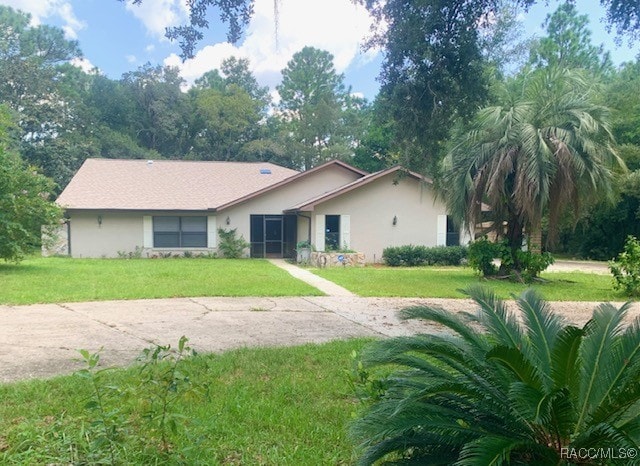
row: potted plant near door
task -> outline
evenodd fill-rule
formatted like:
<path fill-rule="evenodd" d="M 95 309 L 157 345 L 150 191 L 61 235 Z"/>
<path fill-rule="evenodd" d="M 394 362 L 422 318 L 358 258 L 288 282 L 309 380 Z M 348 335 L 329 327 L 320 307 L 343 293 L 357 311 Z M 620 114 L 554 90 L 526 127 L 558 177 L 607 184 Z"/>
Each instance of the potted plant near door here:
<path fill-rule="evenodd" d="M 309 264 L 311 252 L 311 247 L 310 242 L 305 240 L 306 241 L 299 241 L 296 245 L 297 259 L 297 263 L 304 264 Z"/>

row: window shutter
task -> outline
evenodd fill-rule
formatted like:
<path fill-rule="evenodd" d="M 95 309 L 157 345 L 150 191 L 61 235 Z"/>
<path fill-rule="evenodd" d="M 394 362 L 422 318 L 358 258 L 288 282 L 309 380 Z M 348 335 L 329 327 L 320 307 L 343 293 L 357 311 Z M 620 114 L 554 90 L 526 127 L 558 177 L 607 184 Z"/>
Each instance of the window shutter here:
<path fill-rule="evenodd" d="M 153 225 L 152 216 L 144 215 L 143 218 L 143 248 L 153 248 Z"/>
<path fill-rule="evenodd" d="M 437 215 L 437 229 L 436 246 L 446 246 L 447 234 L 447 215 Z"/>
<path fill-rule="evenodd" d="M 351 249 L 350 230 L 350 215 L 340 215 L 340 243 L 339 248 L 344 248 Z"/>
<path fill-rule="evenodd" d="M 325 233 L 326 235 L 325 226 L 325 215 L 316 215 L 315 218 L 316 234 L 315 243 L 315 247 L 317 251 L 325 251 Z"/>
<path fill-rule="evenodd" d="M 207 218 L 207 248 L 217 248 L 217 233 L 216 216 L 210 214 Z"/>

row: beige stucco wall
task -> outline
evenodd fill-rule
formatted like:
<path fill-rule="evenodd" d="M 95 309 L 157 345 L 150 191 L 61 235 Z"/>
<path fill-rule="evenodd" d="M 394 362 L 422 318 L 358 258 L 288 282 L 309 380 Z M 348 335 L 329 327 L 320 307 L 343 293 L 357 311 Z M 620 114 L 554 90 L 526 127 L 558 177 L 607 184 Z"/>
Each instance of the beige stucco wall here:
<path fill-rule="evenodd" d="M 142 213 L 121 213 L 92 211 L 77 211 L 69 213 L 70 221 L 70 241 L 72 257 L 117 257 L 118 251 L 127 252 L 132 252 L 138 247 L 143 247 L 143 230 Z M 98 216 L 102 217 L 102 223 L 98 224 Z"/>
<path fill-rule="evenodd" d="M 250 241 L 250 215 L 282 215 L 283 211 L 305 201 L 313 198 L 356 180 L 361 176 L 337 166 L 330 166 L 323 170 L 308 175 L 244 203 L 217 212 L 217 228 L 230 229 L 236 228 L 238 233 L 243 235 L 246 241 Z M 308 236 L 308 221 L 304 219 L 298 219 L 298 241 L 305 240 Z M 228 216 L 230 225 L 225 224 Z"/>
<path fill-rule="evenodd" d="M 177 255 L 186 250 L 190 251 L 195 254 L 213 252 L 216 248 L 152 248 L 145 244 L 145 237 L 144 218 L 156 215 L 183 216 L 193 215 L 198 216 L 207 216 L 212 214 L 205 212 L 165 211 L 157 212 L 125 212 L 97 211 L 71 211 L 67 213 L 70 219 L 70 236 L 69 240 L 72 257 L 107 258 L 119 257 L 119 253 L 129 254 L 137 251 L 141 252 L 142 257 L 151 257 L 169 253 Z M 215 242 L 215 234 L 209 236 L 209 242 Z M 146 233 L 151 236 L 150 245 L 153 240 L 153 232 L 151 231 Z M 98 221 L 99 216 L 101 217 L 101 225 Z M 213 221 L 215 225 L 215 216 Z"/>
<path fill-rule="evenodd" d="M 366 185 L 316 206 L 312 214 L 312 233 L 316 233 L 316 215 L 350 215 L 350 243 L 348 247 L 356 251 L 365 253 L 367 262 L 381 262 L 382 252 L 387 246 L 415 245 L 436 246 L 438 242 L 438 215 L 446 215 L 446 208 L 441 200 L 435 200 L 434 192 L 430 185 L 426 185 L 412 177 L 400 178 L 395 185 L 396 175 L 392 173 Z M 394 216 L 397 217 L 397 225 L 392 225 Z"/>

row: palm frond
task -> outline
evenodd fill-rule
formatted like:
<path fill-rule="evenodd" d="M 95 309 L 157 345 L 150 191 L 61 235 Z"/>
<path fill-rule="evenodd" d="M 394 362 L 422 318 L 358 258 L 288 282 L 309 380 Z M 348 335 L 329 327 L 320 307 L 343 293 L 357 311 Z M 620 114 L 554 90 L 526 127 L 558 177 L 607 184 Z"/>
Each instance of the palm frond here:
<path fill-rule="evenodd" d="M 602 391 L 598 405 L 594 410 L 593 422 L 611 421 L 621 416 L 628 407 L 640 403 L 640 317 L 635 319 L 632 323 L 610 348 L 611 356 L 607 369 L 606 389 Z"/>
<path fill-rule="evenodd" d="M 610 365 L 614 363 L 613 353 L 609 350 L 616 344 L 616 338 L 623 333 L 622 320 L 629 307 L 628 303 L 617 309 L 608 302 L 597 307 L 592 318 L 584 327 L 585 333 L 580 350 L 580 357 L 584 363 L 582 369 L 579 397 L 580 401 L 578 418 L 575 431 L 579 432 L 587 421 L 589 416 L 597 407 L 601 401 L 603 396 L 608 390 L 613 376 Z"/>
<path fill-rule="evenodd" d="M 491 337 L 495 338 L 497 343 L 506 346 L 510 346 L 516 348 L 520 348 L 524 343 L 523 333 L 514 314 L 509 311 L 503 301 L 497 298 L 494 291 L 478 285 L 467 287 L 464 291 L 470 297 L 480 306 L 481 314 L 480 321 L 490 333 Z"/>
<path fill-rule="evenodd" d="M 498 361 L 510 370 L 516 376 L 516 380 L 536 389 L 537 391 L 542 392 L 543 388 L 542 375 L 537 366 L 533 364 L 523 355 L 522 351 L 517 348 L 509 346 L 496 346 L 486 353 L 487 360 L 493 360 Z"/>
<path fill-rule="evenodd" d="M 563 328 L 563 323 L 561 318 L 551 312 L 548 304 L 543 300 L 539 294 L 532 289 L 528 289 L 518 298 L 517 303 L 522 313 L 524 325 L 527 331 L 528 343 L 527 348 L 530 349 L 526 356 L 540 371 L 543 376 L 543 381 L 548 389 L 552 384 L 552 356 L 553 348 L 558 337 Z"/>
<path fill-rule="evenodd" d="M 601 448 L 606 449 L 614 446 L 617 448 L 637 448 L 638 446 L 635 440 L 631 439 L 624 433 L 611 424 L 605 423 L 599 423 L 586 430 L 576 437 L 571 443 L 571 447 L 578 449 L 581 448 Z"/>
<path fill-rule="evenodd" d="M 362 355 L 366 364 L 393 364 L 400 367 L 384 379 L 384 393 L 372 403 L 352 425 L 351 432 L 363 451 L 361 465 L 382 461 L 393 464 L 561 464 L 560 451 L 564 448 L 585 448 L 634 447 L 640 439 L 640 317 L 627 327 L 622 323 L 629 305 L 617 309 L 609 303 L 597 307 L 591 320 L 582 328 L 564 325 L 561 319 L 553 315 L 544 301 L 535 292 L 526 292 L 517 300 L 522 316 L 522 325 L 492 291 L 472 287 L 466 291 L 479 305 L 478 322 L 487 330 L 485 334 L 470 328 L 470 323 L 440 309 L 417 307 L 405 310 L 404 318 L 421 318 L 444 325 L 452 334 L 418 335 L 374 342 Z"/>
<path fill-rule="evenodd" d="M 406 320 L 411 319 L 419 319 L 439 324 L 459 335 L 462 339 L 474 347 L 486 350 L 488 346 L 485 338 L 480 335 L 463 320 L 456 315 L 442 309 L 430 307 L 419 306 L 415 306 L 403 309 L 400 313 L 399 317 Z"/>
<path fill-rule="evenodd" d="M 581 375 L 577 363 L 584 334 L 584 330 L 574 326 L 565 326 L 558 334 L 552 350 L 552 370 L 551 375 L 554 382 L 554 388 L 558 389 L 566 387 L 573 393 L 577 393 Z"/>
<path fill-rule="evenodd" d="M 461 453 L 459 461 L 455 463 L 455 466 L 493 466 L 517 464 L 556 464 L 557 460 L 557 455 L 550 448 L 541 448 L 532 442 L 526 442 L 518 439 L 514 439 L 486 436 L 466 445 Z"/>

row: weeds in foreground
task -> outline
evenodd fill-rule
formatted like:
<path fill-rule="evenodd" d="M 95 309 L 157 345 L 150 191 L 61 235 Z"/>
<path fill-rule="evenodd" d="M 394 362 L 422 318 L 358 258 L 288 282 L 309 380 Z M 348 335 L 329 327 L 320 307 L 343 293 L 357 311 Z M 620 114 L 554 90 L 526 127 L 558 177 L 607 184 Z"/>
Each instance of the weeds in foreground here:
<path fill-rule="evenodd" d="M 128 424 L 126 417 L 121 409 L 121 398 L 125 395 L 120 387 L 106 383 L 105 375 L 111 368 L 98 369 L 100 358 L 100 351 L 91 354 L 85 349 L 78 350 L 87 366 L 75 373 L 78 376 L 86 379 L 90 382 L 91 390 L 91 397 L 84 406 L 87 411 L 92 414 L 93 419 L 89 422 L 88 427 L 83 433 L 83 437 L 89 441 L 89 451 L 96 455 L 92 460 L 98 462 L 103 462 L 107 459 L 109 464 L 113 465 L 117 464 L 123 436 Z M 100 457 L 101 452 L 105 452 L 104 457 Z"/>
<path fill-rule="evenodd" d="M 170 433 L 177 434 L 180 423 L 187 419 L 173 408 L 179 399 L 190 398 L 199 398 L 203 396 L 206 387 L 194 383 L 192 379 L 181 363 L 186 358 L 195 356 L 197 352 L 187 345 L 188 339 L 183 335 L 179 340 L 177 350 L 172 350 L 171 345 L 160 346 L 144 349 L 142 356 L 141 380 L 140 384 L 146 396 L 147 406 L 145 417 L 147 421 L 147 428 L 150 433 L 158 432 L 160 436 L 160 450 L 165 453 L 169 453 L 172 449 L 168 438 Z M 160 364 L 164 361 L 168 364 Z"/>
<path fill-rule="evenodd" d="M 142 363 L 139 381 L 132 386 L 121 386 L 111 381 L 105 376 L 112 368 L 98 369 L 101 352 L 91 353 L 84 349 L 79 351 L 86 366 L 75 374 L 90 381 L 91 395 L 85 406 L 91 418 L 88 423 L 89 428 L 85 431 L 83 436 L 89 443 L 90 461 L 115 465 L 124 461 L 125 449 L 123 439 L 127 436 L 134 435 L 129 428 L 134 413 L 124 410 L 122 400 L 134 395 L 142 398 L 143 407 L 142 424 L 136 431 L 141 443 L 148 445 L 159 442 L 158 449 L 163 456 L 168 457 L 173 453 L 170 435 L 175 434 L 186 418 L 174 409 L 177 402 L 188 397 L 197 398 L 203 396 L 205 386 L 193 382 L 183 362 L 197 353 L 187 345 L 188 339 L 182 335 L 175 350 L 169 345 L 159 345 L 143 350 L 140 359 Z"/>

